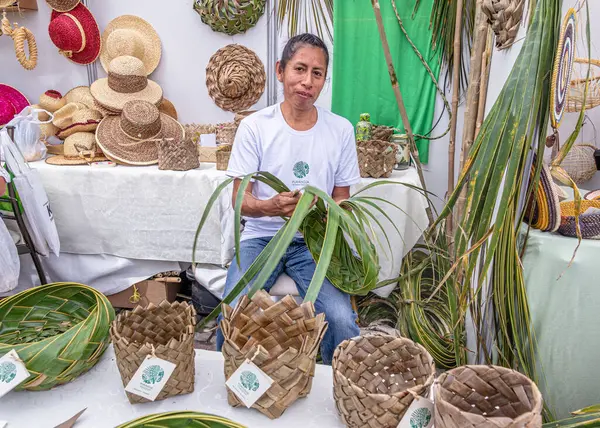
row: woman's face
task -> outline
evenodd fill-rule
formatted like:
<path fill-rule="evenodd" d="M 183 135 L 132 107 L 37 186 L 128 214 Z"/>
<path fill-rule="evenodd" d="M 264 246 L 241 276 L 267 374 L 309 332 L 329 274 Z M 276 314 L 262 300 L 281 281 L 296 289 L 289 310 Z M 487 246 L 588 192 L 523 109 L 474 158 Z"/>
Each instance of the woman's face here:
<path fill-rule="evenodd" d="M 278 62 L 276 67 L 278 80 L 283 83 L 284 93 L 285 100 L 291 104 L 296 110 L 307 110 L 311 109 L 318 98 L 324 86 L 326 77 L 327 67 L 325 55 L 322 49 L 311 46 L 303 46 L 298 49 L 294 55 L 288 62 L 284 70 L 280 70 L 280 63 Z"/>

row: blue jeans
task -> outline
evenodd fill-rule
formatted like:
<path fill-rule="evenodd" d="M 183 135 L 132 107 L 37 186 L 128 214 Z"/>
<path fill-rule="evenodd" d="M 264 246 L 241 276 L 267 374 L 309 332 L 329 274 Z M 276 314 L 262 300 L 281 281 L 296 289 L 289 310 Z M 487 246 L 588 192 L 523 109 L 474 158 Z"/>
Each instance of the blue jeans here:
<path fill-rule="evenodd" d="M 328 327 L 321 345 L 321 356 L 324 364 L 331 364 L 334 351 L 338 344 L 345 340 L 359 335 L 360 331 L 356 322 L 357 316 L 351 305 L 350 296 L 335 287 L 329 280 L 325 279 L 315 303 L 316 313 L 324 313 L 328 323 Z M 303 239 L 295 237 L 282 259 L 278 264 L 266 283 L 264 289 L 268 292 L 275 283 L 278 277 L 285 272 L 296 284 L 300 296 L 304 298 L 315 271 L 316 265 Z M 241 242 L 240 253 L 240 268 L 234 258 L 228 271 L 223 297 L 227 295 L 235 286 L 243 274 L 247 270 L 272 238 L 256 238 L 247 240 Z M 217 332 L 217 350 L 220 351 L 224 340 L 220 328 Z M 231 303 L 232 308 L 241 297 L 249 291 L 253 280 L 238 297 Z M 219 315 L 219 323 L 223 316 Z"/>

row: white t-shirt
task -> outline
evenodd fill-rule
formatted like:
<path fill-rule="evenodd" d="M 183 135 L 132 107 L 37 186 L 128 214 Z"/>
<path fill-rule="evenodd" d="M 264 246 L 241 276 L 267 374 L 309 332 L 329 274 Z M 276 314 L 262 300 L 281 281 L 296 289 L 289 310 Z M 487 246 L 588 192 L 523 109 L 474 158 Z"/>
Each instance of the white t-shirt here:
<path fill-rule="evenodd" d="M 318 117 L 316 124 L 309 131 L 296 131 L 289 126 L 282 115 L 280 103 L 261 110 L 243 119 L 238 128 L 229 163 L 227 174 L 232 177 L 238 177 L 259 171 L 268 171 L 284 182 L 291 190 L 302 189 L 309 184 L 331 194 L 335 186 L 350 186 L 360 181 L 354 130 L 353 125 L 346 119 L 327 110 L 317 107 Z M 274 236 L 285 223 L 281 217 L 262 217 L 260 218 L 245 218 L 246 222 L 241 240 Z M 253 194 L 257 199 L 264 200 L 271 198 L 277 194 L 271 187 L 260 182 L 253 182 Z"/>

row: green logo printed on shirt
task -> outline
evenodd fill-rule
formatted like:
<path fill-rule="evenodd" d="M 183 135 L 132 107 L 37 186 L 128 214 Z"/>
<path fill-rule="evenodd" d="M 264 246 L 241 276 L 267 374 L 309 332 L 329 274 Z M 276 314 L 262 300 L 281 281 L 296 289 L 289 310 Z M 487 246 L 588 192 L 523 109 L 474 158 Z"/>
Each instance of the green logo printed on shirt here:
<path fill-rule="evenodd" d="M 426 408 L 419 408 L 412 413 L 410 419 L 410 424 L 411 428 L 425 428 L 429 423 L 432 417 L 430 410 Z"/>
<path fill-rule="evenodd" d="M 146 368 L 142 374 L 142 379 L 144 383 L 149 384 L 155 384 L 159 382 L 163 379 L 164 375 L 164 370 L 158 365 L 153 365 Z"/>
<path fill-rule="evenodd" d="M 293 168 L 293 172 L 296 177 L 300 179 L 305 178 L 308 174 L 310 170 L 309 166 L 306 162 L 300 161 L 295 164 Z"/>
<path fill-rule="evenodd" d="M 260 385 L 258 380 L 255 374 L 251 372 L 247 371 L 243 371 L 240 377 L 241 385 L 246 389 L 249 391 L 257 391 Z"/>
<path fill-rule="evenodd" d="M 15 365 L 11 362 L 4 362 L 0 364 L 0 382 L 9 383 L 16 377 L 17 373 L 17 369 Z"/>

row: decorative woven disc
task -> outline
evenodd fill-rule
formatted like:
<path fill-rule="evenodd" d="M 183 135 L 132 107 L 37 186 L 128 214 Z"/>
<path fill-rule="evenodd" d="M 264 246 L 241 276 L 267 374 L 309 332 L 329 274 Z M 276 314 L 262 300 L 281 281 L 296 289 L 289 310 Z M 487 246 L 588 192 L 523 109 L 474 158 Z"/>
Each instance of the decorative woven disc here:
<path fill-rule="evenodd" d="M 556 129 L 560 126 L 565 110 L 567 101 L 567 95 L 571 78 L 573 67 L 575 45 L 576 23 L 576 11 L 570 8 L 564 20 L 554 65 L 551 90 L 552 102 L 552 113 L 551 115 L 552 127 Z"/>
<path fill-rule="evenodd" d="M 201 17 L 202 21 L 209 26 L 215 31 L 231 35 L 244 33 L 249 29 L 255 26 L 265 10 L 266 0 L 196 0 L 194 4 L 194 8 Z"/>

